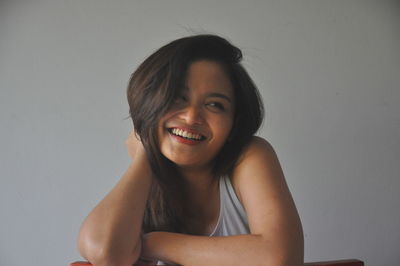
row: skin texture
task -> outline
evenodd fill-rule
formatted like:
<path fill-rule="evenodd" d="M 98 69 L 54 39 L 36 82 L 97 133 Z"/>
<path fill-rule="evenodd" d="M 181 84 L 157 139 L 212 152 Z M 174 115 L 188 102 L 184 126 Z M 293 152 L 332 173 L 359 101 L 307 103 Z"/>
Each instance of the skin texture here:
<path fill-rule="evenodd" d="M 222 237 L 211 237 L 207 236 L 215 225 L 219 209 L 219 192 L 218 183 L 211 173 L 211 161 L 228 139 L 232 128 L 235 106 L 235 101 L 231 83 L 220 65 L 214 62 L 204 60 L 195 62 L 190 66 L 186 82 L 187 90 L 168 113 L 163 116 L 159 123 L 158 133 L 161 152 L 177 165 L 183 176 L 187 180 L 191 205 L 199 212 L 198 220 L 199 236 L 164 232 L 152 232 L 141 236 L 141 226 L 144 209 L 152 179 L 149 165 L 142 144 L 133 132 L 126 142 L 129 154 L 133 159 L 127 171 L 109 194 L 90 213 L 81 227 L 78 243 L 81 254 L 96 266 L 114 265 L 131 265 L 140 257 L 153 260 L 161 260 L 182 265 L 249 265 L 298 266 L 303 265 L 303 235 L 299 216 L 284 177 L 277 155 L 268 141 L 258 137 L 253 138 L 243 152 L 238 163 L 230 177 L 235 191 L 247 214 L 251 234 Z M 186 143 L 169 132 L 169 128 L 180 128 L 206 137 L 203 141 Z"/>

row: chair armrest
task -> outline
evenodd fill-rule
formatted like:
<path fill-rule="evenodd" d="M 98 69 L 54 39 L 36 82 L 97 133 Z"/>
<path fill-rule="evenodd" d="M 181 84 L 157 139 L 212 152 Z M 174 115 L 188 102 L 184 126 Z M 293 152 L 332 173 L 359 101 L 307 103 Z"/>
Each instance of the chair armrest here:
<path fill-rule="evenodd" d="M 364 262 L 360 260 L 354 259 L 346 259 L 348 260 L 342 260 L 328 261 L 314 262 L 306 263 L 303 265 L 308 266 L 364 266 Z"/>

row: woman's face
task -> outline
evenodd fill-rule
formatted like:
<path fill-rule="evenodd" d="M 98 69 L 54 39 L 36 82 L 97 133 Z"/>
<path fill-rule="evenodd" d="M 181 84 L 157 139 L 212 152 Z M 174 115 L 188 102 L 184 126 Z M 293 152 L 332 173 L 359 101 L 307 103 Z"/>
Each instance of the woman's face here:
<path fill-rule="evenodd" d="M 233 89 L 229 78 L 221 65 L 215 62 L 203 60 L 194 62 L 189 66 L 188 73 L 186 80 L 186 88 L 183 95 L 178 98 L 170 110 L 160 119 L 158 131 L 159 143 L 162 154 L 182 168 L 188 168 L 209 167 L 211 160 L 215 157 L 226 141 L 231 131 L 234 118 L 234 114 L 235 102 Z"/>

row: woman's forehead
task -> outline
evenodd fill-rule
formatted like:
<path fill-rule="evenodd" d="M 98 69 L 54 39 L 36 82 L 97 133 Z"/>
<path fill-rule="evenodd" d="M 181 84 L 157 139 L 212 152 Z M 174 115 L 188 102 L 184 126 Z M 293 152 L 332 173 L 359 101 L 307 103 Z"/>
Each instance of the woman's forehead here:
<path fill-rule="evenodd" d="M 229 96 L 233 97 L 233 87 L 229 76 L 226 72 L 224 68 L 220 63 L 212 61 L 203 60 L 201 61 L 197 61 L 191 64 L 188 69 L 187 74 L 184 90 L 192 90 L 210 92 L 226 94 Z"/>

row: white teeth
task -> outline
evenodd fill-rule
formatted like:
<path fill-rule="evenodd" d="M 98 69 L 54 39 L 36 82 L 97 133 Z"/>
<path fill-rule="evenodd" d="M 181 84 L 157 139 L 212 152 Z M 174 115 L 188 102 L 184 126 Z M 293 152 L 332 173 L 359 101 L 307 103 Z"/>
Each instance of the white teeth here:
<path fill-rule="evenodd" d="M 202 138 L 200 134 L 196 134 L 185 131 L 181 129 L 173 128 L 171 131 L 173 134 L 187 138 L 189 138 L 199 140 Z"/>

